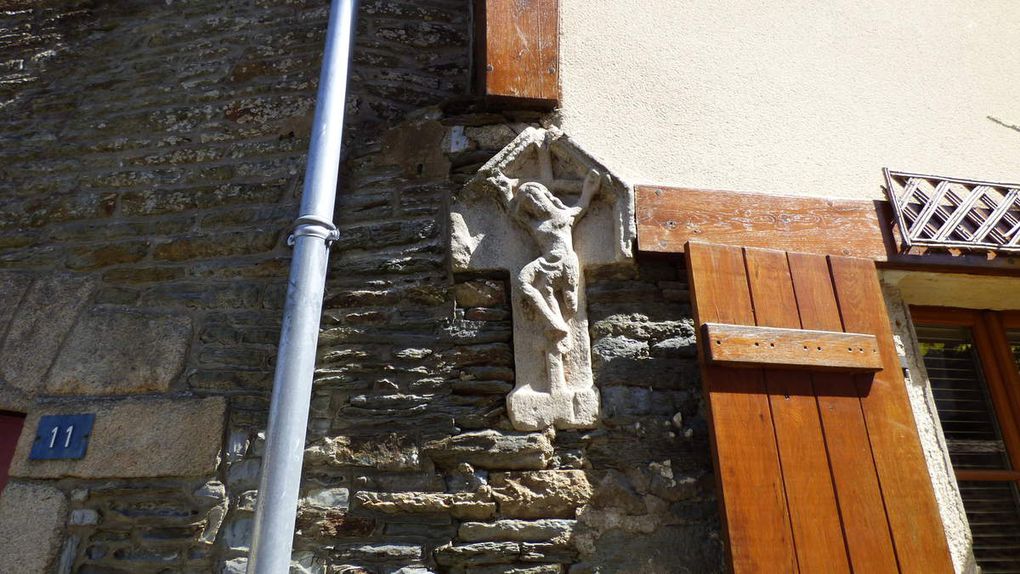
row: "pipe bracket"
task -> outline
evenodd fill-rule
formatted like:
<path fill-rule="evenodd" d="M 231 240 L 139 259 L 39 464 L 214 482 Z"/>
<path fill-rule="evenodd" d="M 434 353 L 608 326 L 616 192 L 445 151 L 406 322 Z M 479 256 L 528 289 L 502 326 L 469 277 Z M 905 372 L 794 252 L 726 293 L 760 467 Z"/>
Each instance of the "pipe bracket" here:
<path fill-rule="evenodd" d="M 297 218 L 294 223 L 294 230 L 287 240 L 288 246 L 294 246 L 298 237 L 305 236 L 317 237 L 325 240 L 328 249 L 336 241 L 340 238 L 340 233 L 338 229 L 332 221 L 312 215 L 305 215 Z"/>

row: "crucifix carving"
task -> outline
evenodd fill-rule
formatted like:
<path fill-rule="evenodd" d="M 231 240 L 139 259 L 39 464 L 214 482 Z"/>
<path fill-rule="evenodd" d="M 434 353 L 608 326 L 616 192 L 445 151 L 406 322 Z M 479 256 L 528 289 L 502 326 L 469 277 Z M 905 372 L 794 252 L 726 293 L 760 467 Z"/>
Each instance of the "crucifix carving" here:
<path fill-rule="evenodd" d="M 451 211 L 453 271 L 509 272 L 513 313 L 516 386 L 508 397 L 508 413 L 515 429 L 534 430 L 546 428 L 590 428 L 597 423 L 600 399 L 592 378 L 584 274 L 588 268 L 629 262 L 633 230 L 632 191 L 582 152 L 559 131 L 529 128 L 484 166 L 454 202 Z"/>

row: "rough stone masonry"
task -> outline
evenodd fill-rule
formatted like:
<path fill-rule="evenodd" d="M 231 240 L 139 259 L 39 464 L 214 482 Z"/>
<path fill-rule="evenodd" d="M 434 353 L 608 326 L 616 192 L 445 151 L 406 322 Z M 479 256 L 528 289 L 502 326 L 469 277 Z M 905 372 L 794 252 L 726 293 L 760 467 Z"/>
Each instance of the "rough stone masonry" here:
<path fill-rule="evenodd" d="M 245 566 L 288 259 L 285 236 L 297 209 L 327 10 L 321 0 L 218 2 L 199 0 L 97 2 L 93 0 L 0 1 L 0 409 L 28 415 L 8 487 L 0 498 L 0 572 L 242 572 Z M 641 259 L 587 272 L 584 278 L 591 375 L 601 410 L 592 428 L 515 431 L 505 405 L 518 380 L 511 278 L 506 272 L 452 269 L 448 213 L 479 169 L 528 128 L 549 127 L 535 112 L 490 109 L 469 94 L 472 14 L 468 0 L 364 0 L 361 4 L 337 222 L 344 235 L 334 248 L 324 310 L 294 559 L 294 572 L 391 574 L 458 573 L 714 572 L 721 569 L 719 532 L 686 285 L 679 260 Z M 39 415 L 97 412 L 95 434 L 83 461 L 28 461 L 26 455 Z"/>

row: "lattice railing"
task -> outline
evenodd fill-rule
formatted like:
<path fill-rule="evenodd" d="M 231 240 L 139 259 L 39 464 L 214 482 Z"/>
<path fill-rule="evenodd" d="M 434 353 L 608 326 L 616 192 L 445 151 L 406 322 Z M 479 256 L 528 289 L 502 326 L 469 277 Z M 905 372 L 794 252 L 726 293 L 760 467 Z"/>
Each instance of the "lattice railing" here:
<path fill-rule="evenodd" d="M 896 214 L 904 249 L 916 246 L 1011 252 L 1020 252 L 1020 184 L 1006 184 L 891 171 L 885 168 L 888 195 Z"/>

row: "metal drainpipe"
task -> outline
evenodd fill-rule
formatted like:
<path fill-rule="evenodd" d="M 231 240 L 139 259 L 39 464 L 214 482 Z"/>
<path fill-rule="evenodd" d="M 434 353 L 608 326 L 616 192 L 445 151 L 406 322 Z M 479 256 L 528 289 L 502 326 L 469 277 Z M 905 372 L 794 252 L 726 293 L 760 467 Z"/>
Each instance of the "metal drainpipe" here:
<path fill-rule="evenodd" d="M 282 324 L 253 531 L 247 574 L 284 574 L 289 573 L 315 361 L 329 247 L 340 235 L 332 222 L 339 168 L 349 65 L 354 35 L 357 0 L 332 0 L 300 210 L 289 243 L 294 247 Z"/>

